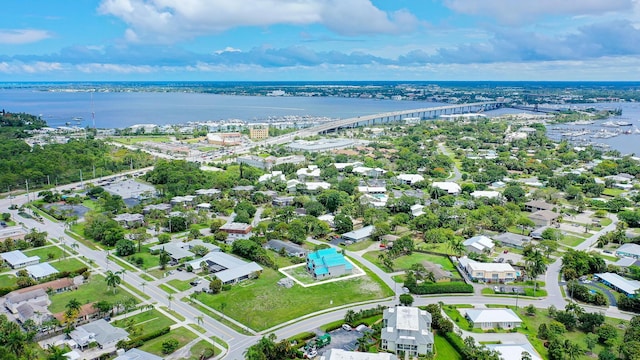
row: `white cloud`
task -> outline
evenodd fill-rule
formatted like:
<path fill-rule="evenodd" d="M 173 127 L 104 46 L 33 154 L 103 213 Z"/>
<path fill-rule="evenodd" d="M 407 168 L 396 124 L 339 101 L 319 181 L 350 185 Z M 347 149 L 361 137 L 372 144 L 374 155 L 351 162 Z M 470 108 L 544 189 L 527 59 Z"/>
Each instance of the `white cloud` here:
<path fill-rule="evenodd" d="M 235 27 L 246 26 L 268 26 L 278 24 L 307 25 L 312 24 L 320 24 L 339 34 L 346 35 L 377 34 L 395 34 L 415 30 L 419 23 L 415 16 L 406 10 L 400 10 L 389 13 L 383 11 L 374 6 L 369 0 L 192 0 L 103 0 L 99 8 L 100 13 L 118 17 L 131 27 L 126 31 L 125 38 L 131 41 L 137 41 L 141 39 L 151 39 L 162 42 L 172 42 L 191 37 L 218 33 Z"/>
<path fill-rule="evenodd" d="M 86 73 L 112 73 L 123 74 L 146 73 L 150 73 L 156 71 L 160 67 L 156 67 L 148 65 L 136 65 L 120 64 L 98 63 L 90 63 L 88 64 L 82 64 L 76 65 L 76 69 L 81 72 Z"/>
<path fill-rule="evenodd" d="M 228 46 L 221 50 L 217 50 L 213 52 L 216 54 L 219 54 L 231 52 L 241 52 L 241 50 L 239 49 Z"/>
<path fill-rule="evenodd" d="M 55 62 L 42 62 L 44 61 L 28 62 L 13 61 L 11 62 L 0 62 L 0 73 L 17 74 L 31 74 L 44 73 L 58 71 L 64 69 L 63 63 Z"/>
<path fill-rule="evenodd" d="M 0 44 L 23 44 L 36 42 L 48 38 L 52 36 L 48 31 L 33 29 L 0 29 Z"/>
<path fill-rule="evenodd" d="M 601 15 L 608 12 L 626 12 L 632 10 L 635 0 L 517 0 L 445 0 L 444 2 L 447 7 L 457 12 L 466 14 L 488 16 L 496 19 L 503 24 L 514 25 L 519 25 L 523 23 L 530 23 L 543 16 L 548 15 L 574 16 L 585 15 Z"/>

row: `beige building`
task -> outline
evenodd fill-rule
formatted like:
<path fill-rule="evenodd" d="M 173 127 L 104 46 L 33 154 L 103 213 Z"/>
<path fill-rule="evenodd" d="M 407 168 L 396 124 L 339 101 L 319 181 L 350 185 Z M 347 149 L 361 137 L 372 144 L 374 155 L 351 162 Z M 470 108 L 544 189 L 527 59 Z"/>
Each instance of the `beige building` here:
<path fill-rule="evenodd" d="M 207 140 L 209 144 L 224 146 L 231 146 L 240 145 L 242 142 L 242 134 L 237 132 L 233 132 L 231 133 L 211 133 L 207 134 Z"/>
<path fill-rule="evenodd" d="M 472 260 L 465 256 L 459 259 L 460 266 L 465 269 L 470 278 L 473 280 L 486 282 L 501 283 L 513 281 L 517 278 L 516 270 L 508 263 L 483 263 Z"/>
<path fill-rule="evenodd" d="M 255 140 L 260 140 L 268 138 L 269 134 L 269 130 L 268 126 L 262 125 L 254 125 L 249 127 L 249 131 L 250 139 Z"/>

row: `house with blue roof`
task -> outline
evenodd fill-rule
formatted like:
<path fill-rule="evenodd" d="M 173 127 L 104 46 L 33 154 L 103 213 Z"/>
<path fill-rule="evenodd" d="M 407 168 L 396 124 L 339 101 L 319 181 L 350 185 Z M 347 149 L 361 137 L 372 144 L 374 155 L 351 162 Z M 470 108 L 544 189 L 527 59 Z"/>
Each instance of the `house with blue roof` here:
<path fill-rule="evenodd" d="M 353 266 L 350 262 L 345 259 L 345 257 L 334 248 L 328 248 L 309 253 L 306 258 L 306 263 L 307 269 L 316 279 L 320 279 L 340 276 L 344 274 L 348 274 L 352 272 Z"/>

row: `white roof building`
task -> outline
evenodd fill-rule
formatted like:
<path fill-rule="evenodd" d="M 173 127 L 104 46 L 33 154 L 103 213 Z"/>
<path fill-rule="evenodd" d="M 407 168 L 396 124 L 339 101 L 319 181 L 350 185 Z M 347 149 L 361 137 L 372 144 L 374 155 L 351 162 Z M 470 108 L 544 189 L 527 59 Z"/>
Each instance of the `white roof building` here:
<path fill-rule="evenodd" d="M 386 187 L 382 186 L 358 186 L 357 188 L 360 193 L 367 194 L 385 194 L 386 192 Z"/>
<path fill-rule="evenodd" d="M 530 343 L 524 344 L 487 344 L 486 346 L 488 349 L 496 351 L 500 353 L 500 358 L 503 360 L 522 359 L 522 353 L 526 352 L 530 354 L 532 360 L 543 360 L 538 354 Z"/>
<path fill-rule="evenodd" d="M 632 243 L 626 243 L 619 247 L 615 252 L 617 256 L 622 257 L 640 258 L 640 245 Z"/>
<path fill-rule="evenodd" d="M 449 194 L 454 195 L 459 194 L 461 191 L 461 186 L 454 182 L 433 182 L 431 187 L 435 187 L 445 191 Z"/>
<path fill-rule="evenodd" d="M 411 212 L 414 217 L 420 216 L 420 215 L 424 214 L 423 208 L 424 210 L 424 205 L 419 204 L 415 204 L 410 207 Z"/>
<path fill-rule="evenodd" d="M 225 284 L 232 284 L 249 278 L 253 273 L 260 272 L 264 269 L 254 262 L 248 262 L 225 253 L 216 251 L 208 253 L 205 257 L 187 263 L 193 268 L 193 271 L 197 271 L 201 269 L 201 264 L 206 263 L 210 271 Z"/>
<path fill-rule="evenodd" d="M 415 307 L 398 306 L 383 310 L 383 326 L 381 332 L 381 345 L 382 349 L 394 352 L 402 349 L 409 357 L 413 357 L 419 354 L 425 354 L 433 351 L 434 338 L 431 329 L 432 318 L 430 313 Z"/>
<path fill-rule="evenodd" d="M 34 256 L 28 257 L 23 253 L 19 250 L 15 250 L 9 252 L 1 253 L 0 256 L 4 261 L 8 263 L 11 268 L 15 269 L 24 267 L 30 265 L 38 264 L 40 260 L 39 256 Z"/>
<path fill-rule="evenodd" d="M 259 177 L 258 182 L 261 183 L 269 181 L 274 182 L 285 182 L 286 180 L 285 176 L 284 176 L 282 171 L 272 171 L 271 173 L 262 175 Z"/>
<path fill-rule="evenodd" d="M 463 244 L 468 251 L 478 253 L 489 252 L 493 249 L 495 245 L 493 241 L 489 237 L 482 235 L 478 235 L 480 236 L 475 236 L 464 241 Z"/>
<path fill-rule="evenodd" d="M 298 169 L 296 173 L 298 177 L 306 177 L 319 178 L 321 174 L 321 170 L 319 169 L 317 165 L 310 165 L 306 168 L 304 168 Z"/>
<path fill-rule="evenodd" d="M 331 188 L 331 184 L 327 182 L 306 182 L 304 184 L 307 190 L 311 191 L 324 190 Z"/>
<path fill-rule="evenodd" d="M 500 197 L 500 193 L 497 191 L 475 191 L 471 193 L 470 192 L 470 196 L 475 199 L 478 198 L 482 198 L 482 197 L 491 199 Z"/>
<path fill-rule="evenodd" d="M 336 169 L 340 171 L 344 170 L 345 168 L 350 166 L 353 168 L 363 165 L 363 163 L 361 162 L 352 162 L 348 163 L 335 163 L 333 164 Z"/>
<path fill-rule="evenodd" d="M 163 360 L 163 358 L 136 348 L 132 348 L 112 360 Z"/>
<path fill-rule="evenodd" d="M 629 296 L 630 295 L 635 295 L 636 291 L 640 289 L 640 281 L 635 280 L 627 279 L 615 273 L 599 273 L 594 275 L 595 277 L 605 284 L 624 293 Z"/>
<path fill-rule="evenodd" d="M 374 353 L 360 352 L 348 351 L 341 349 L 334 349 L 336 348 L 327 350 L 322 356 L 320 356 L 319 360 L 399 360 L 395 354 L 387 353 Z"/>
<path fill-rule="evenodd" d="M 484 328 L 482 329 L 499 327 L 506 328 L 514 328 L 519 326 L 522 324 L 522 320 L 510 309 L 506 308 L 495 308 L 493 309 L 470 309 L 466 310 L 466 316 L 469 321 L 473 323 L 473 328 Z"/>
<path fill-rule="evenodd" d="M 29 274 L 33 278 L 37 280 L 43 279 L 51 275 L 58 273 L 58 270 L 56 269 L 48 263 L 41 263 L 39 264 L 31 265 L 26 267 L 25 269 Z"/>
<path fill-rule="evenodd" d="M 424 181 L 424 177 L 422 175 L 416 174 L 401 174 L 397 176 L 397 179 L 401 182 L 408 185 L 412 185 L 418 182 L 423 181 Z"/>

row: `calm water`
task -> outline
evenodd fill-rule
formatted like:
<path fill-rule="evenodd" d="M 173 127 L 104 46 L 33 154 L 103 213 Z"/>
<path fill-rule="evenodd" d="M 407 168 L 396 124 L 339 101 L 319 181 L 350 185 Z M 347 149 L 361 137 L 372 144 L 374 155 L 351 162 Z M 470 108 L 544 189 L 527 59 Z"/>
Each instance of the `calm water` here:
<path fill-rule="evenodd" d="M 277 117 L 290 115 L 338 118 L 346 118 L 391 111 L 436 106 L 441 104 L 429 102 L 416 102 L 329 97 L 288 97 L 234 96 L 193 93 L 126 92 L 104 93 L 93 93 L 93 103 L 89 92 L 47 92 L 24 89 L 0 90 L 0 105 L 8 111 L 29 113 L 39 115 L 51 126 L 62 126 L 76 117 L 82 117 L 81 126 L 91 125 L 92 102 L 95 115 L 95 125 L 99 128 L 122 128 L 141 123 L 168 124 L 185 123 L 191 121 L 214 121 L 232 119 L 239 119 L 247 121 L 260 121 L 269 117 Z"/>
<path fill-rule="evenodd" d="M 400 101 L 329 97 L 288 97 L 234 96 L 194 93 L 166 92 L 101 92 L 93 93 L 93 100 L 90 92 L 57 92 L 37 91 L 27 88 L 0 89 L 0 107 L 12 112 L 23 112 L 39 115 L 52 127 L 63 126 L 69 123 L 73 125 L 92 126 L 91 111 L 95 111 L 95 126 L 99 128 L 122 128 L 137 124 L 147 123 L 162 124 L 175 124 L 197 121 L 239 119 L 247 121 L 261 121 L 270 117 L 278 117 L 291 115 L 339 118 L 346 118 L 391 111 L 413 109 L 443 105 L 439 103 L 416 101 Z M 622 135 L 609 139 L 588 139 L 594 142 L 607 144 L 624 154 L 631 153 L 640 154 L 640 135 Z M 623 115 L 611 120 L 620 120 L 634 123 L 633 129 L 640 126 L 640 103 L 605 103 L 584 105 L 579 107 L 614 108 L 623 108 Z M 523 111 L 510 109 L 502 109 L 486 113 L 490 115 L 498 115 L 506 113 L 519 113 Z M 592 125 L 575 127 L 595 130 L 600 129 L 600 125 L 604 120 Z M 73 118 L 83 118 L 74 122 Z"/>

